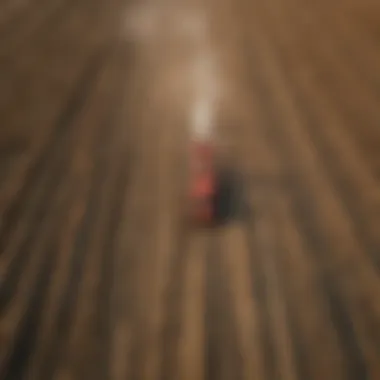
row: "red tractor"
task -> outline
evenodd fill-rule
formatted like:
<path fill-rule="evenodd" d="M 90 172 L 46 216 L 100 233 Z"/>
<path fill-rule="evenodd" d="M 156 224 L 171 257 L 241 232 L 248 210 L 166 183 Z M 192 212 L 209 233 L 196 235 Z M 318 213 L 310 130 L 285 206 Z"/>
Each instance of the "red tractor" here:
<path fill-rule="evenodd" d="M 237 182 L 231 171 L 218 165 L 217 152 L 215 146 L 206 142 L 193 142 L 190 147 L 190 172 L 189 185 L 190 215 L 193 222 L 197 225 L 211 226 L 225 222 L 229 219 L 234 217 L 237 211 Z"/>

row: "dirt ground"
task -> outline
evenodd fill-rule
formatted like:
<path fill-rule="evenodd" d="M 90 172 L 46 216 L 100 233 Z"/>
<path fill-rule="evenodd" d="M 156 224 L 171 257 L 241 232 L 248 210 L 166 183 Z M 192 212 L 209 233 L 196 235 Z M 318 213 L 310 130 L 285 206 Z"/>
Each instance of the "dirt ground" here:
<path fill-rule="evenodd" d="M 0 380 L 352 380 L 380 380 L 380 3 L 373 0 L 310 1 L 306 0 L 139 0 L 3 0 L 0 4 Z M 214 229 L 197 229 L 187 223 L 186 174 L 189 136 L 197 124 L 198 106 L 205 110 L 204 120 L 216 128 L 224 157 L 242 176 L 246 207 L 244 217 Z"/>

